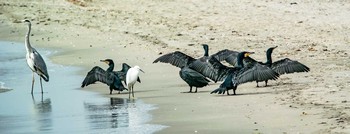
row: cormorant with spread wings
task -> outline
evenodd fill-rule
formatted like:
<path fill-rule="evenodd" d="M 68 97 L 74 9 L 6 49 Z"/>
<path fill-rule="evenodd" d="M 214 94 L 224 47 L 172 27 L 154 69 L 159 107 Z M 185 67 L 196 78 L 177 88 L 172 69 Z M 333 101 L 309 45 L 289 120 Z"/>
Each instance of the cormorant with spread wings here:
<path fill-rule="evenodd" d="M 269 67 L 280 75 L 285 74 L 293 73 L 298 72 L 306 72 L 310 71 L 310 68 L 303 64 L 297 61 L 286 58 L 273 62 L 272 61 L 272 56 L 271 56 L 274 49 L 278 47 L 276 46 L 268 49 L 267 48 L 266 55 L 267 60 L 264 64 L 263 62 L 259 62 L 249 57 L 244 58 L 244 60 L 243 60 L 245 64 L 261 64 L 265 65 Z M 223 61 L 224 60 L 230 64 L 232 65 L 236 65 L 237 63 L 237 58 L 238 52 L 225 49 L 215 54 L 215 56 L 219 61 Z M 265 86 L 267 86 L 268 79 L 266 80 L 255 81 L 257 82 L 257 87 L 259 86 L 258 83 L 258 82 L 263 81 L 265 81 Z"/>
<path fill-rule="evenodd" d="M 108 69 L 106 70 L 105 70 L 100 67 L 96 66 L 90 70 L 82 83 L 81 87 L 83 88 L 84 87 L 99 81 L 108 85 L 110 90 L 110 94 L 112 94 L 112 91 L 115 90 L 119 91 L 127 90 L 122 83 L 123 80 L 125 82 L 126 77 L 126 73 L 130 67 L 130 66 L 125 63 L 123 63 L 122 68 L 120 71 L 113 71 L 114 67 L 114 63 L 113 60 L 109 59 L 105 59 L 107 60 L 101 60 L 99 61 L 104 62 L 109 65 Z M 141 82 L 139 78 L 138 77 L 138 82 Z"/>
<path fill-rule="evenodd" d="M 216 68 L 219 68 L 219 70 L 226 70 L 223 72 L 228 72 L 226 78 L 219 88 L 211 92 L 211 94 L 214 93 L 224 94 L 226 91 L 228 96 L 229 94 L 228 90 L 233 89 L 233 94 L 235 95 L 236 94 L 236 90 L 238 85 L 241 84 L 248 82 L 257 81 L 264 79 L 278 79 L 279 75 L 279 74 L 272 70 L 272 69 L 265 65 L 259 64 L 253 64 L 245 65 L 244 67 L 243 60 L 243 59 L 248 57 L 251 54 L 253 54 L 253 52 L 247 52 L 246 51 L 238 53 L 237 58 L 237 65 L 234 67 L 228 67 L 224 65 L 219 62 L 216 62 L 217 60 L 213 55 L 212 60 L 216 63 Z"/>
<path fill-rule="evenodd" d="M 208 53 L 209 46 L 203 43 L 203 47 L 205 52 L 203 57 L 196 59 L 183 53 L 179 51 L 171 52 L 173 53 L 166 54 L 156 59 L 153 63 L 162 62 L 171 64 L 182 69 L 180 70 L 179 74 L 180 76 L 190 87 L 190 91 L 188 92 L 192 92 L 192 87 L 196 87 L 195 93 L 196 91 L 197 93 L 197 88 L 206 86 L 211 81 L 206 78 L 207 77 L 216 82 L 219 80 L 223 80 L 223 76 L 217 75 L 213 73 L 210 74 L 205 72 L 205 70 L 201 69 L 202 66 L 206 66 L 210 67 L 213 66 L 207 60 L 211 58 L 210 57 Z"/>

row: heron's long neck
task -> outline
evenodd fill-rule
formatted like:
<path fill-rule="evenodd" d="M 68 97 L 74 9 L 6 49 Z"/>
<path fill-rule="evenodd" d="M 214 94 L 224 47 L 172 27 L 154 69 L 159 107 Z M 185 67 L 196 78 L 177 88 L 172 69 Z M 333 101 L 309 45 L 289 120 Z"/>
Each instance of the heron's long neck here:
<path fill-rule="evenodd" d="M 110 65 L 109 63 L 109 68 L 107 70 L 108 72 L 112 72 L 114 69 L 114 64 L 112 62 Z"/>
<path fill-rule="evenodd" d="M 30 44 L 29 38 L 31 30 L 31 24 L 28 24 L 28 31 L 25 37 L 25 45 L 27 53 L 31 53 L 32 52 L 32 48 Z"/>

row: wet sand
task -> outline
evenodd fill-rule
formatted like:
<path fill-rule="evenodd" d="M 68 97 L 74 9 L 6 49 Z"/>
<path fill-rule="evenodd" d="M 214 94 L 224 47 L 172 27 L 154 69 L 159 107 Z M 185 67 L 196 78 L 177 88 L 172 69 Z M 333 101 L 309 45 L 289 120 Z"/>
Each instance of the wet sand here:
<path fill-rule="evenodd" d="M 33 19 L 33 28 L 31 40 L 36 47 L 60 49 L 64 51 L 53 56 L 52 60 L 56 63 L 85 67 L 80 73 L 84 76 L 88 70 L 97 65 L 106 68 L 105 64 L 99 62 L 100 59 L 110 58 L 115 60 L 117 71 L 121 67 L 121 63 L 125 62 L 131 65 L 139 65 L 146 73 L 141 75 L 142 83 L 135 86 L 136 97 L 143 100 L 147 103 L 156 104 L 159 108 L 152 112 L 154 119 L 150 122 L 170 126 L 158 133 L 190 133 L 194 132 L 207 133 L 219 132 L 226 133 L 350 133 L 349 93 L 348 88 L 350 84 L 349 59 L 350 47 L 349 32 L 350 16 L 349 5 L 347 1 L 302 1 L 290 2 L 281 0 L 260 2 L 251 0 L 243 1 L 146 1 L 142 0 L 130 1 L 76 1 L 72 2 L 62 1 L 48 1 L 14 2 L 9 0 L 1 2 L 0 29 L 1 33 L 0 38 L 8 40 L 23 41 L 26 28 L 22 23 L 15 23 L 24 18 Z M 165 64 L 152 64 L 153 60 L 162 54 L 179 50 L 192 56 L 198 57 L 203 55 L 201 44 L 209 44 L 211 54 L 223 49 L 230 49 L 240 51 L 245 50 L 257 52 L 252 57 L 262 61 L 265 59 L 265 52 L 268 47 L 279 46 L 273 53 L 274 60 L 287 57 L 302 62 L 311 68 L 311 72 L 285 75 L 276 81 L 271 81 L 269 87 L 255 88 L 255 83 L 244 84 L 238 87 L 237 96 L 210 95 L 209 92 L 218 87 L 217 83 L 200 89 L 198 94 L 189 94 L 179 93 L 189 90 L 188 86 L 178 77 L 178 68 Z M 95 91 L 109 97 L 107 86 L 100 84 L 96 84 L 83 90 Z M 127 93 L 111 95 L 126 98 Z"/>

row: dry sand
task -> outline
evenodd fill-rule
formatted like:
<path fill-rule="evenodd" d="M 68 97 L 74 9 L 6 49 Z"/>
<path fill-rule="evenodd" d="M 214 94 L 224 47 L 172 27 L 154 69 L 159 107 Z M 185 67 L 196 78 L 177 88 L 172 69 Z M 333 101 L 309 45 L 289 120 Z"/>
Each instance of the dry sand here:
<path fill-rule="evenodd" d="M 237 1 L 223 0 L 219 1 L 155 0 L 106 0 L 102 1 L 88 0 L 47 1 L 35 0 L 30 1 L 2 0 L 0 4 L 0 40 L 23 41 L 27 29 L 25 25 L 17 22 L 25 18 L 33 21 L 31 42 L 36 47 L 53 48 L 63 50 L 50 58 L 57 63 L 67 65 L 81 66 L 85 68 L 81 74 L 85 75 L 87 71 L 96 65 L 106 67 L 103 63 L 97 62 L 101 59 L 112 58 L 116 63 L 116 71 L 120 68 L 121 63 L 125 62 L 131 65 L 139 65 L 146 73 L 141 75 L 142 83 L 135 86 L 136 98 L 143 100 L 147 103 L 155 104 L 160 108 L 152 112 L 154 119 L 151 123 L 155 123 L 170 126 L 158 133 L 212 133 L 216 132 L 225 133 L 350 133 L 350 90 L 350 54 L 350 1 L 346 0 L 289 1 L 281 0 L 260 1 L 246 0 Z M 199 89 L 199 93 L 193 94 L 179 93 L 190 89 L 179 77 L 177 68 L 167 64 L 152 64 L 153 60 L 162 54 L 179 50 L 195 57 L 202 56 L 203 52 L 200 44 L 209 43 L 211 54 L 223 49 L 256 51 L 252 57 L 261 60 L 265 60 L 265 52 L 268 47 L 279 46 L 274 52 L 273 59 L 278 59 L 287 57 L 302 62 L 311 68 L 311 72 L 285 75 L 276 81 L 271 81 L 269 87 L 255 88 L 255 83 L 244 84 L 238 87 L 237 96 L 212 95 L 208 93 L 220 85 L 215 84 Z M 108 88 L 100 83 L 81 90 L 92 90 L 108 96 Z M 127 97 L 127 93 L 111 95 L 115 97 Z"/>

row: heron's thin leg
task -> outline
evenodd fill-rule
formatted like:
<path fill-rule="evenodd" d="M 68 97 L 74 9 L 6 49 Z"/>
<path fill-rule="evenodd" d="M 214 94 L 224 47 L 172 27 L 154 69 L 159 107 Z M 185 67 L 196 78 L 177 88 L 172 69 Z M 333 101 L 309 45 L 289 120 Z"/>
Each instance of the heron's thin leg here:
<path fill-rule="evenodd" d="M 41 90 L 42 95 L 43 93 L 42 80 L 42 79 L 40 76 L 40 80 Z"/>
<path fill-rule="evenodd" d="M 134 99 L 134 87 L 132 85 L 132 96 Z"/>
<path fill-rule="evenodd" d="M 34 77 L 34 73 L 33 71 L 32 80 L 32 87 L 31 94 L 33 94 L 34 82 L 35 81 Z"/>
<path fill-rule="evenodd" d="M 129 88 L 129 98 L 130 100 L 131 89 L 132 91 L 131 86 L 127 87 Z"/>

